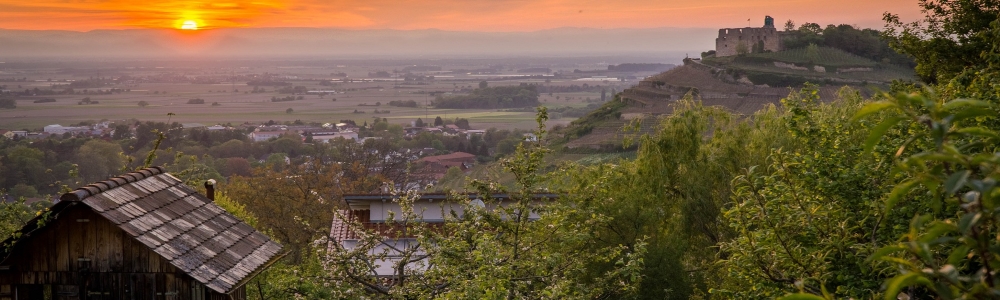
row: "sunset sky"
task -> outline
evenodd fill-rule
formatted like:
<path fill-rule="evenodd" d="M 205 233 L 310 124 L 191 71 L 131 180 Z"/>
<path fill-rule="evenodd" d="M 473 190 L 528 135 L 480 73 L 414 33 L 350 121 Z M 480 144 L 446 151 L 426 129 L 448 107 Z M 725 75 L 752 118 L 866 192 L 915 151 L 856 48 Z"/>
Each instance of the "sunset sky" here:
<path fill-rule="evenodd" d="M 564 27 L 615 28 L 696 27 L 703 28 L 746 27 L 748 17 L 755 28 L 762 25 L 764 15 L 773 15 L 779 27 L 790 18 L 797 23 L 812 22 L 823 24 L 843 23 L 875 28 L 882 28 L 881 15 L 887 11 L 900 14 L 904 20 L 916 20 L 921 15 L 915 0 L 700 0 L 602 0 L 436 0 L 414 1 L 386 0 L 268 0 L 200 1 L 178 0 L 143 1 L 105 0 L 44 0 L 22 1 L 0 0 L 0 28 L 11 29 L 88 31 L 98 29 L 157 28 L 181 28 L 185 22 L 195 21 L 199 28 L 260 27 L 308 27 L 366 29 L 437 29 L 459 31 L 531 31 Z"/>

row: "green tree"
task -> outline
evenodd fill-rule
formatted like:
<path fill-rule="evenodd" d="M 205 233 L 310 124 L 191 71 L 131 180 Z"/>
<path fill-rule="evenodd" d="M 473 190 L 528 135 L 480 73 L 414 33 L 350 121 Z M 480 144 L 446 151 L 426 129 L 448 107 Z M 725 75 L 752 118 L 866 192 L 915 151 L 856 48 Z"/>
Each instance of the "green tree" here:
<path fill-rule="evenodd" d="M 484 80 L 485 81 L 480 81 L 478 86 L 479 86 L 480 89 L 484 89 L 488 87 L 488 82 Z"/>
<path fill-rule="evenodd" d="M 432 126 L 440 126 L 444 125 L 444 123 L 443 119 L 439 116 L 437 116 L 434 120 L 434 125 Z"/>
<path fill-rule="evenodd" d="M 351 249 L 339 247 L 326 253 L 323 260 L 329 272 L 313 281 L 330 281 L 345 286 L 335 298 L 444 299 L 507 299 L 564 298 L 577 299 L 627 298 L 635 294 L 635 286 L 641 279 L 637 272 L 641 267 L 644 244 L 640 243 L 633 248 L 597 245 L 592 235 L 567 219 L 582 217 L 572 204 L 555 199 L 539 199 L 534 195 L 544 177 L 540 172 L 546 149 L 536 144 L 519 146 L 512 158 L 501 163 L 505 170 L 514 176 L 516 184 L 509 188 L 493 183 L 477 181 L 469 186 L 480 195 L 477 199 L 459 195 L 452 196 L 449 202 L 462 207 L 463 215 L 448 215 L 439 229 L 431 228 L 414 208 L 414 200 L 420 196 L 414 191 L 398 194 L 399 212 L 391 215 L 388 223 L 393 228 L 404 229 L 417 240 L 392 255 L 400 258 L 394 267 L 395 273 L 382 278 L 375 277 L 370 266 L 372 262 L 387 257 L 385 252 L 371 250 L 378 245 L 393 245 L 381 234 L 352 221 L 352 229 L 361 237 Z M 602 274 L 587 276 L 582 272 L 590 262 L 605 262 L 619 266 Z M 611 219 L 587 211 L 588 222 L 599 227 Z M 511 195 L 503 205 L 490 196 L 498 193 Z M 544 109 L 539 112 L 539 123 L 543 124 L 546 115 Z M 423 269 L 418 276 L 410 270 L 415 267 Z M 544 136 L 544 124 L 535 133 Z"/>
<path fill-rule="evenodd" d="M 815 63 L 820 62 L 819 52 L 819 48 L 816 44 L 810 43 L 806 48 L 806 56 L 810 63 Z"/>
<path fill-rule="evenodd" d="M 74 162 L 79 166 L 80 174 L 85 182 L 94 182 L 106 179 L 119 173 L 121 168 L 124 164 L 123 151 L 120 145 L 95 139 L 87 142 L 82 145 L 77 152 Z"/>
<path fill-rule="evenodd" d="M 746 43 L 742 42 L 738 42 L 735 48 L 736 50 L 737 55 L 743 56 L 750 52 L 750 49 Z"/>
<path fill-rule="evenodd" d="M 458 127 L 462 129 L 467 129 L 465 130 L 471 129 L 471 126 L 468 119 L 464 118 L 456 118 L 455 122 L 454 124 Z"/>
<path fill-rule="evenodd" d="M 143 107 L 145 107 L 149 105 L 149 103 L 145 101 L 139 101 L 138 104 L 138 106 Z"/>
<path fill-rule="evenodd" d="M 33 185 L 37 188 L 41 185 L 55 181 L 46 171 L 45 159 L 46 155 L 43 151 L 22 145 L 18 145 L 6 150 L 6 159 L 4 165 L 3 175 L 0 179 L 5 179 L 7 183 L 3 186 L 13 186 L 20 183 Z"/>
<path fill-rule="evenodd" d="M 465 178 L 465 173 L 458 167 L 450 167 L 447 171 L 443 177 L 437 182 L 442 183 L 452 183 L 457 182 Z"/>
<path fill-rule="evenodd" d="M 0 237 L 6 238 L 20 234 L 16 232 L 28 221 L 46 208 L 41 205 L 51 204 L 46 201 L 40 201 L 38 206 L 30 207 L 24 203 L 24 199 L 20 197 L 17 201 L 9 202 L 0 201 Z M 10 245 L 0 245 L 0 247 L 6 247 Z"/>
<path fill-rule="evenodd" d="M 285 110 L 286 115 L 287 114 L 290 114 L 294 112 L 295 111 L 291 108 L 289 108 Z"/>
<path fill-rule="evenodd" d="M 16 198 L 35 198 L 39 196 L 38 191 L 32 186 L 25 184 L 21 183 L 16 185 L 10 190 L 9 194 Z"/>
<path fill-rule="evenodd" d="M 975 58 L 995 48 L 996 38 L 993 32 L 1000 12 L 1000 0 L 956 0 L 942 1 L 920 0 L 919 5 L 925 13 L 925 20 L 908 23 L 903 23 L 898 15 L 885 13 L 883 18 L 886 23 L 885 37 L 896 51 L 913 57 L 917 64 L 916 71 L 922 81 L 929 83 L 944 83 L 970 68 L 983 63 Z"/>
<path fill-rule="evenodd" d="M 901 291 L 913 296 L 914 287 L 943 299 L 985 299 L 1000 294 L 1000 280 L 994 271 L 1000 266 L 1000 242 L 995 238 L 999 233 L 1000 215 L 997 211 L 1000 188 L 996 184 L 1000 176 L 1000 159 L 995 155 L 1000 136 L 995 129 L 977 125 L 973 120 L 980 118 L 997 118 L 989 102 L 964 99 L 946 100 L 940 99 L 932 93 L 925 94 L 901 94 L 883 101 L 870 104 L 856 115 L 855 119 L 863 119 L 879 111 L 888 111 L 893 117 L 885 120 L 871 132 L 869 140 L 873 144 L 885 135 L 885 129 L 900 126 L 919 129 L 911 138 L 899 146 L 900 151 L 915 141 L 927 141 L 927 147 L 910 153 L 896 162 L 896 167 L 905 175 L 886 197 L 885 213 L 914 206 L 934 208 L 914 213 L 907 230 L 898 234 L 899 242 L 887 245 L 872 256 L 872 260 L 889 262 L 899 274 L 885 282 L 885 299 L 895 299 Z"/>
<path fill-rule="evenodd" d="M 12 99 L 4 98 L 0 98 L 0 108 L 5 109 L 15 109 L 16 107 L 16 100 Z"/>

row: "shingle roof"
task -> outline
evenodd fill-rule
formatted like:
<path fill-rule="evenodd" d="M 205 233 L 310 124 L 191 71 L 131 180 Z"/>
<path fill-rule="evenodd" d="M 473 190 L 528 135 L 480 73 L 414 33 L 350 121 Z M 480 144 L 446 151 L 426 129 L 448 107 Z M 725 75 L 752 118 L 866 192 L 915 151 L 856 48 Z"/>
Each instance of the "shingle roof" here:
<path fill-rule="evenodd" d="M 214 291 L 227 294 L 241 285 L 268 264 L 279 257 L 282 246 L 224 210 L 203 195 L 168 173 L 164 173 L 162 168 L 152 167 L 92 184 L 63 195 L 59 200 L 82 202 L 107 219 L 153 251 L 170 261 L 173 265 Z"/>

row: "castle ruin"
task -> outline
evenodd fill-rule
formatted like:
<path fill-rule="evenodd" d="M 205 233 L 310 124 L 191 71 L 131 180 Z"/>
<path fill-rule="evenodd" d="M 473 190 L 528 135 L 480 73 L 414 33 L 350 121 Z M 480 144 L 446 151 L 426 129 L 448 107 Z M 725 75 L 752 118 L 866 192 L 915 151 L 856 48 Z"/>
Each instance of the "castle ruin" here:
<path fill-rule="evenodd" d="M 774 19 L 769 16 L 765 16 L 765 23 L 763 27 L 759 28 L 745 27 L 747 28 L 728 28 L 720 29 L 718 37 L 716 40 L 716 56 L 718 57 L 735 55 L 745 53 L 774 52 L 783 50 L 781 35 L 774 26 Z"/>

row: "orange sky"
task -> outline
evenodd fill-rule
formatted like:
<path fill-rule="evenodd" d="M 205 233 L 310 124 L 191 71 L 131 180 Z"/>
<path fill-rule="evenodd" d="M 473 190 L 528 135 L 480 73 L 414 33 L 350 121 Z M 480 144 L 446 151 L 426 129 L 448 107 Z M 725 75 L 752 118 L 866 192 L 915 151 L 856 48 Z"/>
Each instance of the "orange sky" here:
<path fill-rule="evenodd" d="M 764 14 L 774 16 L 779 27 L 790 18 L 797 23 L 812 22 L 823 24 L 844 23 L 876 28 L 882 28 L 881 13 L 888 11 L 899 14 L 906 20 L 915 20 L 921 15 L 915 0 L 684 0 L 431 0 L 417 1 L 395 0 L 227 0 L 211 1 L 171 0 L 145 1 L 108 0 L 0 0 L 0 28 L 41 30 L 50 29 L 84 31 L 100 29 L 149 28 L 177 28 L 186 20 L 195 20 L 203 28 L 246 27 L 325 27 L 367 29 L 435 29 L 465 31 L 529 31 L 565 27 L 615 28 L 692 27 L 714 28 L 747 26 L 747 18 L 752 19 L 751 26 L 762 26 Z"/>

